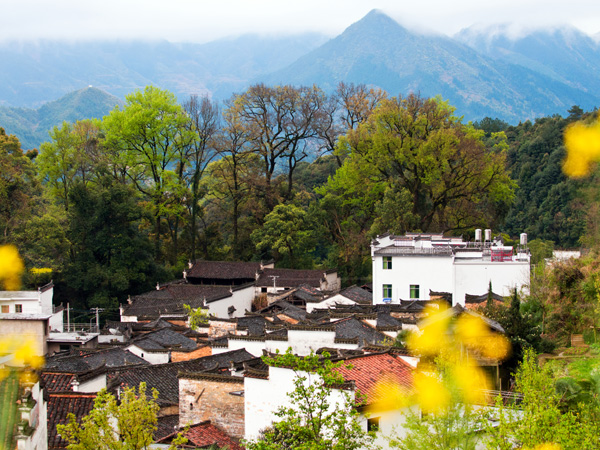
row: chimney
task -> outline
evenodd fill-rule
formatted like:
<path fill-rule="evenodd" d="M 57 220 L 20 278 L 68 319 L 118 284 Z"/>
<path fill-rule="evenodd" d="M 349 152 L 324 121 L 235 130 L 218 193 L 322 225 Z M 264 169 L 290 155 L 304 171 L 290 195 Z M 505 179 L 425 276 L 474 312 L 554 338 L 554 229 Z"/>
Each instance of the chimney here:
<path fill-rule="evenodd" d="M 156 288 L 156 290 L 160 290 L 160 285 L 157 281 Z"/>
<path fill-rule="evenodd" d="M 229 371 L 232 377 L 233 376 L 234 376 L 236 370 L 235 365 L 233 361 L 230 361 Z"/>
<path fill-rule="evenodd" d="M 78 392 L 78 389 L 80 384 L 77 379 L 77 377 L 74 377 L 72 381 L 71 380 L 71 384 L 73 392 Z"/>
<path fill-rule="evenodd" d="M 191 260 L 189 260 L 188 263 L 188 267 L 190 270 L 193 266 L 193 264 Z"/>

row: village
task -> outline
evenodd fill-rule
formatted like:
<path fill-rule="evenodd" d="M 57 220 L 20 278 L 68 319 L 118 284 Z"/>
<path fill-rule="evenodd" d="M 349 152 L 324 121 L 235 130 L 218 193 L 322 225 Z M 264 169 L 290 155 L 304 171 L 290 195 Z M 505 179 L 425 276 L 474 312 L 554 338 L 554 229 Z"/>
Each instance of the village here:
<path fill-rule="evenodd" d="M 409 392 L 421 358 L 402 344 L 407 333 L 420 334 L 429 318 L 426 307 L 429 303 L 446 310 L 446 318 L 481 317 L 491 335 L 502 335 L 505 331 L 498 322 L 482 317 L 475 309 L 488 301 L 506 303 L 512 292 L 527 291 L 530 281 L 530 254 L 525 233 L 515 248 L 505 245 L 500 237 L 492 237 L 491 230 L 476 230 L 474 242 L 438 234 L 408 233 L 402 236 L 382 235 L 371 241 L 372 284 L 345 287 L 336 270 L 300 270 L 275 268 L 273 262 L 191 261 L 180 279 L 157 285 L 155 290 L 130 297 L 120 307 L 120 322 L 109 321 L 100 330 L 71 323 L 64 306 L 53 305 L 53 283 L 41 287 L 36 291 L 0 291 L 0 334 L 34 340 L 37 354 L 46 358 L 38 381 L 25 389 L 19 412 L 22 421 L 17 436 L 18 449 L 65 449 L 69 443 L 57 431 L 57 425 L 67 423 L 67 413 L 73 413 L 79 421 L 91 412 L 98 392 L 104 389 L 118 398 L 124 390 L 145 383 L 148 390 L 157 389 L 158 421 L 153 440 L 158 449 L 170 443 L 181 429 L 194 448 L 243 448 L 241 442 L 256 439 L 276 420 L 275 411 L 289 404 L 296 374 L 293 368 L 268 365 L 262 357 L 288 353 L 302 357 L 327 354 L 341 365 L 345 385 L 333 389 L 331 395 L 344 390 L 353 397 L 366 396 L 357 408 L 360 425 L 367 431 L 375 431 L 376 443 L 386 449 L 390 433 L 402 433 L 406 412 L 402 409 L 376 411 L 381 394 L 372 390 L 380 381 L 392 379 L 400 389 Z M 490 391 L 481 406 L 491 407 L 495 396 L 510 389 L 510 374 L 502 368 L 502 357 L 494 358 L 471 354 L 490 379 Z"/>

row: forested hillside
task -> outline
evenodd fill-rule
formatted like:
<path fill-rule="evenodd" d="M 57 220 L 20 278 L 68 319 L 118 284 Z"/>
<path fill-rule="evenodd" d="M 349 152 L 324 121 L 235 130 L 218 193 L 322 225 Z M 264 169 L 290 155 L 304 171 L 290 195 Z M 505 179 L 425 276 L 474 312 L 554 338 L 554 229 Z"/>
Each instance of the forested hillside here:
<path fill-rule="evenodd" d="M 492 228 L 513 238 L 526 231 L 532 239 L 551 240 L 556 247 L 577 247 L 591 217 L 585 188 L 591 182 L 566 180 L 560 169 L 564 155 L 562 131 L 572 121 L 591 116 L 575 105 L 566 119 L 556 116 L 510 126 L 497 119 L 484 119 L 472 125 L 463 122 L 448 102 L 411 95 L 394 97 L 366 86 L 341 83 L 332 95 L 314 87 L 254 85 L 222 104 L 193 96 L 181 104 L 171 92 L 150 86 L 128 94 L 125 104 L 99 120 L 68 121 L 53 129 L 38 153 L 24 151 L 15 136 L 0 134 L 1 243 L 15 243 L 26 261 L 30 286 L 52 278 L 57 285 L 57 298 L 82 308 L 98 306 L 113 314 L 128 295 L 150 289 L 158 282 L 178 277 L 189 260 L 264 260 L 274 258 L 278 267 L 310 268 L 337 267 L 346 284 L 368 283 L 371 270 L 370 239 L 381 233 L 415 231 L 471 235 L 475 228 Z"/>

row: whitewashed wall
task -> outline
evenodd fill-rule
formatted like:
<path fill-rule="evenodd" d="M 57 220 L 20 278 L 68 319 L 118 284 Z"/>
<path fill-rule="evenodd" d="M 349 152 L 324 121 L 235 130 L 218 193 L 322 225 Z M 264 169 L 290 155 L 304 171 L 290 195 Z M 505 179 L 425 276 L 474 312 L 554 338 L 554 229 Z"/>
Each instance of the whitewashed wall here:
<path fill-rule="evenodd" d="M 519 289 L 524 288 L 527 293 L 530 282 L 530 266 L 528 261 L 518 262 L 514 261 L 510 262 L 503 262 L 463 261 L 457 260 L 454 265 L 454 277 L 456 281 L 455 285 L 453 302 L 465 305 L 465 294 L 480 295 L 487 293 L 490 280 L 492 283 L 492 288 L 493 292 L 502 296 L 509 296 L 513 288 Z"/>
<path fill-rule="evenodd" d="M 161 364 L 169 362 L 169 352 L 150 352 L 139 347 L 135 345 L 130 345 L 125 349 L 147 361 L 151 364 Z"/>
<path fill-rule="evenodd" d="M 398 304 L 400 300 L 410 300 L 410 285 L 420 285 L 419 300 L 429 300 L 429 290 L 435 291 L 452 292 L 454 287 L 452 264 L 453 256 L 396 256 L 392 258 L 392 269 L 383 269 L 383 257 L 376 254 L 373 258 L 373 304 L 383 304 L 383 285 L 392 284 L 392 303 Z"/>

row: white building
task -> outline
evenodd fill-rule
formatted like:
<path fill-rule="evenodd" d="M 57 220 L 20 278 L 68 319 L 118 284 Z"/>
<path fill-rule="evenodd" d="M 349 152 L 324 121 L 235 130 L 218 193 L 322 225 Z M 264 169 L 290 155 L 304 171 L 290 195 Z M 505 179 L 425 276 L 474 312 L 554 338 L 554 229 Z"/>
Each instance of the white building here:
<path fill-rule="evenodd" d="M 45 316 L 49 321 L 50 331 L 63 331 L 63 309 L 61 308 L 55 312 L 53 305 L 53 282 L 32 291 L 0 291 L 0 320 L 3 317 L 12 317 L 14 319 L 22 315 L 22 317 Z"/>
<path fill-rule="evenodd" d="M 452 293 L 453 304 L 465 305 L 465 294 L 477 295 L 486 293 L 491 281 L 493 292 L 503 296 L 508 296 L 514 288 L 527 290 L 530 282 L 530 256 L 526 246 L 526 234 L 521 235 L 521 242 L 515 254 L 513 247 L 503 245 L 500 240 L 491 240 L 491 230 L 485 230 L 485 239 L 481 240 L 481 230 L 476 230 L 476 242 L 465 242 L 459 237 L 445 237 L 440 234 L 407 234 L 403 236 L 390 235 L 379 237 L 371 243 L 371 250 L 373 269 L 373 304 L 398 303 L 402 300 L 429 300 L 429 291 Z"/>

